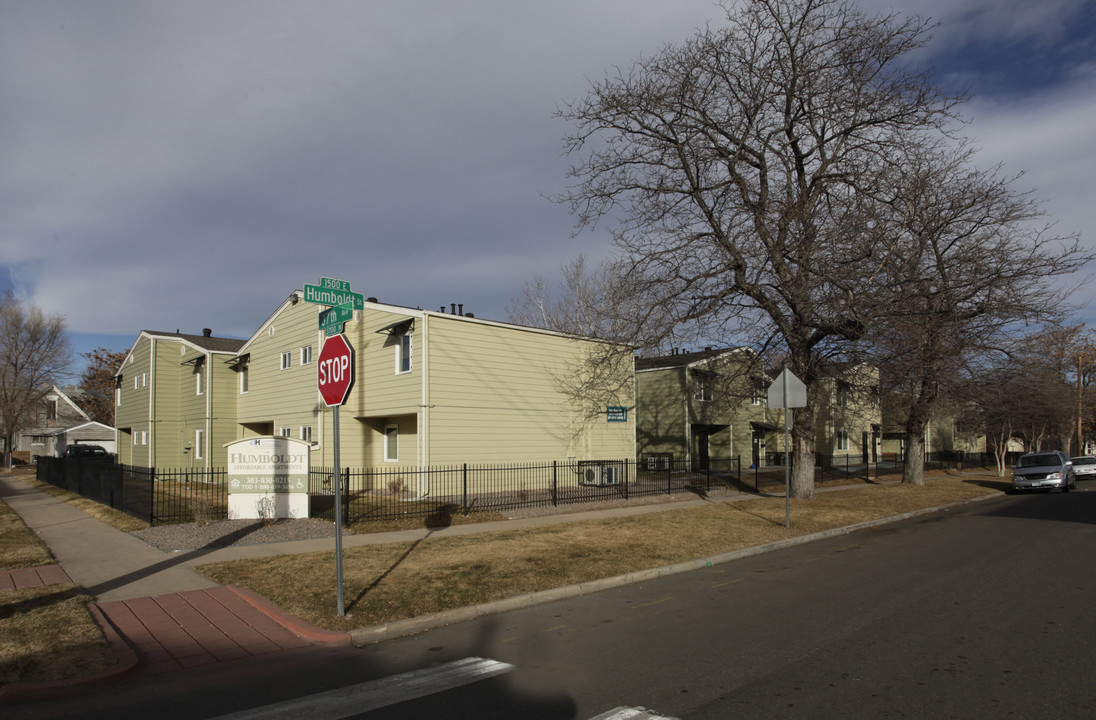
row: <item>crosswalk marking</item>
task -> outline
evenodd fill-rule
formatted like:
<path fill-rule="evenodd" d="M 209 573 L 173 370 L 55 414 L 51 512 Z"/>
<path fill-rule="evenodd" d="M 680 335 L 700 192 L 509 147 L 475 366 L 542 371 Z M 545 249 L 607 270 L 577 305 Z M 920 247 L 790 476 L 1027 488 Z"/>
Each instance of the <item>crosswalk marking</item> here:
<path fill-rule="evenodd" d="M 276 720 L 307 717 L 311 720 L 337 720 L 391 705 L 455 688 L 508 672 L 513 669 L 512 665 L 488 659 L 471 657 L 430 668 L 404 673 L 335 690 L 222 716 L 213 720 Z"/>
<path fill-rule="evenodd" d="M 652 711 L 641 707 L 625 707 L 621 706 L 601 714 L 590 720 L 674 720 L 676 719 L 656 714 Z"/>

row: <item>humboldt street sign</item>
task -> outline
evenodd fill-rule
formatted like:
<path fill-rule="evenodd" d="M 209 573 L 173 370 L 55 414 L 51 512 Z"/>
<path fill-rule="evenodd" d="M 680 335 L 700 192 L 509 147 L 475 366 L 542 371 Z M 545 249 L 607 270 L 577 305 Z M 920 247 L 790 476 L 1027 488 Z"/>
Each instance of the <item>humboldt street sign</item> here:
<path fill-rule="evenodd" d="M 349 282 L 327 278 L 321 278 L 320 285 L 304 284 L 304 300 L 307 302 L 332 306 L 351 305 L 353 310 L 364 310 L 364 295 L 361 293 L 351 292 Z"/>

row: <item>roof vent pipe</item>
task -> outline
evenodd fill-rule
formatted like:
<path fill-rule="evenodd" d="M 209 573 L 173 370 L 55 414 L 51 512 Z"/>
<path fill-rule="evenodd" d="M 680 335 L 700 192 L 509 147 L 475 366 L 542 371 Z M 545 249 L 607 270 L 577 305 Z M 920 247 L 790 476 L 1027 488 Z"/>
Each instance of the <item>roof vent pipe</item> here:
<path fill-rule="evenodd" d="M 458 314 L 462 316 L 464 315 L 463 306 L 463 304 L 458 304 Z"/>
<path fill-rule="evenodd" d="M 210 328 L 203 328 L 203 337 L 209 338 L 212 334 L 212 329 Z"/>
<path fill-rule="evenodd" d="M 451 303 L 451 311 L 450 309 L 451 314 L 456 314 L 456 305 L 455 303 Z"/>

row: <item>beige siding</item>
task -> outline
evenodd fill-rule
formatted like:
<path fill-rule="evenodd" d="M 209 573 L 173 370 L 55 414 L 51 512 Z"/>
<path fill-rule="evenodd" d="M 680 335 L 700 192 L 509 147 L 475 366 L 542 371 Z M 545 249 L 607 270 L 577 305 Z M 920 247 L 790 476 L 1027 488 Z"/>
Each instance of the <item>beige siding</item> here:
<path fill-rule="evenodd" d="M 316 386 L 316 366 L 323 336 L 318 330 L 318 314 L 321 306 L 301 301 L 294 304 L 288 302 L 253 337 L 241 352 L 249 353 L 248 372 L 248 393 L 239 393 L 239 376 L 234 380 L 233 391 L 237 397 L 236 439 L 263 434 L 280 434 L 283 428 L 289 428 L 291 437 L 300 438 L 300 427 L 311 426 L 313 442 L 322 444 L 325 436 L 321 427 L 320 413 L 322 406 Z M 311 346 L 311 362 L 302 365 L 301 350 Z M 290 367 L 282 370 L 282 353 L 289 353 Z M 313 448 L 313 463 L 318 465 L 319 448 Z"/>
<path fill-rule="evenodd" d="M 429 421 L 430 425 L 429 452 L 430 463 L 519 461 L 524 460 L 632 458 L 634 451 L 634 391 L 630 375 L 612 404 L 628 407 L 629 418 L 627 423 L 606 423 L 604 399 L 576 402 L 565 390 L 565 384 L 581 371 L 584 353 L 593 351 L 596 344 L 529 330 L 481 324 L 454 317 L 430 315 L 428 322 Z"/>

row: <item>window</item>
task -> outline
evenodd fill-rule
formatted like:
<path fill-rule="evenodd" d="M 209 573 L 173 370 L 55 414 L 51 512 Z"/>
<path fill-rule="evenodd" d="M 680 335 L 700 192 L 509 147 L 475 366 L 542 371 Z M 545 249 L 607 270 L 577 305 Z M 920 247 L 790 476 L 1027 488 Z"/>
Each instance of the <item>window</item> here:
<path fill-rule="evenodd" d="M 307 442 L 312 442 L 312 426 L 300 426 L 300 440 Z"/>
<path fill-rule="evenodd" d="M 306 365 L 312 363 L 312 345 L 300 347 L 300 365 Z"/>
<path fill-rule="evenodd" d="M 385 430 L 384 457 L 385 461 L 392 462 L 398 460 L 398 426 L 394 425 L 386 425 Z"/>
<path fill-rule="evenodd" d="M 204 430 L 199 429 L 195 431 L 195 459 L 204 459 Z"/>
<path fill-rule="evenodd" d="M 841 430 L 836 432 L 837 449 L 845 451 L 849 450 L 849 443 L 848 432 L 845 430 Z"/>
<path fill-rule="evenodd" d="M 249 385 L 249 369 L 247 365 L 243 365 L 240 369 L 239 374 L 239 383 L 240 381 L 239 390 L 240 394 L 247 394 Z"/>
<path fill-rule="evenodd" d="M 292 437 L 291 428 L 289 427 L 282 427 L 280 430 L 280 436 L 288 438 Z"/>
<path fill-rule="evenodd" d="M 848 406 L 849 387 L 843 384 L 838 386 L 837 391 L 836 402 L 837 406 L 843 408 Z"/>
<path fill-rule="evenodd" d="M 134 388 L 135 390 L 140 389 L 140 377 L 135 375 L 134 380 Z"/>
<path fill-rule="evenodd" d="M 291 351 L 286 351 L 281 354 L 281 370 L 285 370 L 291 368 Z"/>
<path fill-rule="evenodd" d="M 133 433 L 133 445 L 147 445 L 147 431 L 139 431 Z"/>
<path fill-rule="evenodd" d="M 711 378 L 704 374 L 694 374 L 693 379 L 693 398 L 697 401 L 711 401 L 713 398 L 713 394 Z"/>
<path fill-rule="evenodd" d="M 408 373 L 412 370 L 412 337 L 411 333 L 406 333 L 400 336 L 397 354 L 397 374 Z"/>
<path fill-rule="evenodd" d="M 43 435 L 33 435 L 31 439 L 31 445 L 45 445 L 46 437 Z"/>
<path fill-rule="evenodd" d="M 205 391 L 204 382 L 204 364 L 200 359 L 195 365 L 196 389 L 196 395 L 203 395 Z"/>
<path fill-rule="evenodd" d="M 758 406 L 762 405 L 763 397 L 764 397 L 761 386 L 756 384 L 752 386 L 751 397 L 751 405 Z"/>
<path fill-rule="evenodd" d="M 53 420 L 57 419 L 58 407 L 58 400 L 55 398 L 48 398 L 47 403 L 46 414 L 47 420 Z"/>

